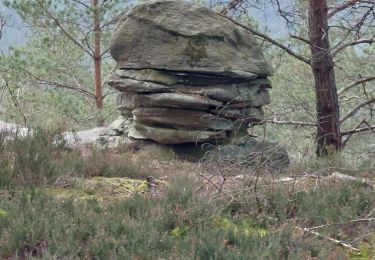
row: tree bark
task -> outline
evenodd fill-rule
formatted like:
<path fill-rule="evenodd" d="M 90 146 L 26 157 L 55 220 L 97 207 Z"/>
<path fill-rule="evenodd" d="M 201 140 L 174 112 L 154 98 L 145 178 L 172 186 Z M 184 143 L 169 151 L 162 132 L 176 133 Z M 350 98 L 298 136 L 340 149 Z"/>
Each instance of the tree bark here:
<path fill-rule="evenodd" d="M 314 76 L 316 97 L 317 119 L 317 134 L 316 138 L 317 144 L 317 157 L 323 157 L 341 151 L 341 137 L 339 121 L 339 110 L 334 67 L 330 50 L 330 46 L 328 34 L 328 8 L 326 0 L 309 0 L 310 45 L 312 56 L 311 64 Z"/>
<path fill-rule="evenodd" d="M 102 84 L 101 65 L 101 39 L 100 20 L 100 16 L 98 4 L 98 0 L 92 0 L 93 17 L 94 29 L 94 51 L 93 55 L 94 69 L 95 94 L 96 96 L 96 107 L 99 111 L 102 110 L 103 106 Z M 104 122 L 103 122 L 102 118 L 98 118 L 97 124 L 98 126 L 102 126 Z"/>

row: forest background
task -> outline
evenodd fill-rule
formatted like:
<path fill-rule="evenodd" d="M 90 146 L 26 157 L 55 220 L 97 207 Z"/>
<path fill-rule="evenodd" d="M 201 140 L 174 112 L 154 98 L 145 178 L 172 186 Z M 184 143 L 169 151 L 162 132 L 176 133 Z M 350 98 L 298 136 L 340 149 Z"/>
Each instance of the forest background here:
<path fill-rule="evenodd" d="M 19 0 L 1 2 L 1 15 L 3 23 L 3 30 L 0 46 L 1 53 L 0 60 L 0 118 L 4 121 L 17 123 L 27 127 L 58 128 L 65 130 L 81 130 L 112 122 L 118 115 L 113 101 L 117 93 L 106 85 L 106 76 L 116 67 L 108 52 L 108 46 L 111 32 L 117 19 L 138 1 L 70 1 L 58 0 L 50 1 L 38 0 L 34 1 Z M 296 161 L 315 155 L 315 148 L 317 117 L 313 73 L 307 64 L 290 54 L 298 53 L 299 57 L 309 57 L 310 49 L 307 42 L 309 28 L 307 5 L 306 1 L 270 1 L 230 1 L 238 4 L 234 9 L 228 9 L 227 15 L 246 26 L 251 26 L 261 33 L 275 40 L 280 46 L 275 45 L 263 37 L 258 37 L 258 41 L 275 71 L 271 79 L 273 87 L 271 91 L 272 102 L 266 109 L 266 119 L 264 125 L 252 128 L 253 134 L 262 135 L 265 130 L 267 138 L 281 142 Z M 374 125 L 374 111 L 375 47 L 372 43 L 374 39 L 373 1 L 350 1 L 354 4 L 333 17 L 330 21 L 330 39 L 333 57 L 340 113 L 340 128 L 342 134 L 343 156 L 351 159 L 352 164 L 366 166 L 373 165 L 375 160 Z M 212 1 L 197 1 L 219 13 L 227 2 Z M 335 1 L 328 1 L 329 6 L 334 6 Z"/>
<path fill-rule="evenodd" d="M 9 259 L 66 259 L 348 259 L 375 259 L 375 181 L 374 177 L 375 155 L 375 0 L 207 0 L 195 1 L 210 8 L 255 34 L 258 42 L 275 72 L 271 78 L 271 104 L 267 106 L 264 124 L 251 127 L 251 134 L 282 143 L 289 153 L 291 164 L 278 175 L 261 170 L 261 163 L 250 169 L 222 161 L 195 164 L 181 159 L 157 146 L 134 153 L 115 154 L 109 149 L 89 149 L 84 152 L 68 147 L 61 132 L 86 129 L 109 124 L 119 116 L 115 103 L 116 91 L 106 86 L 106 78 L 116 66 L 108 52 L 110 35 L 118 18 L 132 6 L 143 1 L 107 0 L 0 0 L 0 120 L 36 129 L 32 135 L 24 137 L 0 133 L 0 258 Z M 326 110 L 339 108 L 328 121 L 341 150 L 341 156 L 316 156 L 320 127 L 326 118 L 317 116 L 322 104 Z M 317 102 L 316 91 L 326 81 L 332 98 L 330 102 Z M 330 79 L 318 81 L 316 76 L 321 72 Z M 328 9 L 328 17 L 313 15 Z M 324 22 L 315 28 L 313 21 Z M 316 61 L 327 60 L 320 66 Z M 219 187 L 212 179 L 218 179 Z"/>

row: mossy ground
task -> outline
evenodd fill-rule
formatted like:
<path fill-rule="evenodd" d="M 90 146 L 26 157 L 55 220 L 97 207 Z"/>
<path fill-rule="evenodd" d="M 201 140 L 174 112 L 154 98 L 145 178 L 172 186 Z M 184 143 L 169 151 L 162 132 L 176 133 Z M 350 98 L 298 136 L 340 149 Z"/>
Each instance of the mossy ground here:
<path fill-rule="evenodd" d="M 135 194 L 142 195 L 146 197 L 148 196 L 148 185 L 146 180 L 134 179 L 123 177 L 106 177 L 96 176 L 98 177 L 86 178 L 70 178 L 68 177 L 62 180 L 63 184 L 55 183 L 57 185 L 41 188 L 40 191 L 54 198 L 61 199 L 61 200 L 72 199 L 77 202 L 91 200 L 95 200 L 102 204 L 107 204 L 116 201 L 126 199 Z M 157 189 L 162 190 L 166 188 L 167 184 L 165 181 L 157 181 Z"/>

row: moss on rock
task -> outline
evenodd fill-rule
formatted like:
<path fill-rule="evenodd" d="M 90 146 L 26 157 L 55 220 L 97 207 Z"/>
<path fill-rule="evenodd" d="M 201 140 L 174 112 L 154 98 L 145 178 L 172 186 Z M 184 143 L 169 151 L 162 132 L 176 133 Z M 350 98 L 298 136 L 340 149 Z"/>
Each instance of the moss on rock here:
<path fill-rule="evenodd" d="M 63 186 L 56 186 L 43 189 L 47 194 L 58 199 L 72 199 L 75 201 L 85 201 L 94 199 L 100 203 L 103 203 L 125 199 L 134 194 L 146 193 L 148 190 L 148 186 L 146 180 L 133 179 L 122 177 L 113 177 L 109 178 L 105 177 L 94 177 L 89 179 L 79 178 L 72 178 L 66 179 Z M 167 183 L 159 180 L 156 184 L 160 187 L 165 187 Z"/>

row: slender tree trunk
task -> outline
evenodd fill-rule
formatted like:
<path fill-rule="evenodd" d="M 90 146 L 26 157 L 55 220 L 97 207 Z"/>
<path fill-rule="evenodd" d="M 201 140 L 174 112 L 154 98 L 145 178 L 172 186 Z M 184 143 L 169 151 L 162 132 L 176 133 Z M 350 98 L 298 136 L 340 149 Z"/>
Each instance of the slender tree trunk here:
<path fill-rule="evenodd" d="M 331 54 L 328 33 L 328 9 L 326 0 L 310 0 L 309 2 L 310 42 L 312 57 L 311 63 L 315 80 L 316 102 L 318 126 L 317 131 L 317 157 L 323 157 L 336 152 L 340 152 L 341 148 L 341 136 L 339 122 L 339 110 L 334 68 Z"/>
<path fill-rule="evenodd" d="M 101 37 L 99 9 L 98 4 L 98 0 L 92 0 L 93 15 L 94 29 L 94 51 L 93 55 L 94 67 L 94 79 L 95 85 L 96 103 L 96 107 L 98 111 L 102 110 L 103 106 L 102 84 L 101 65 Z M 103 125 L 103 119 L 99 118 L 97 122 L 98 127 Z"/>

